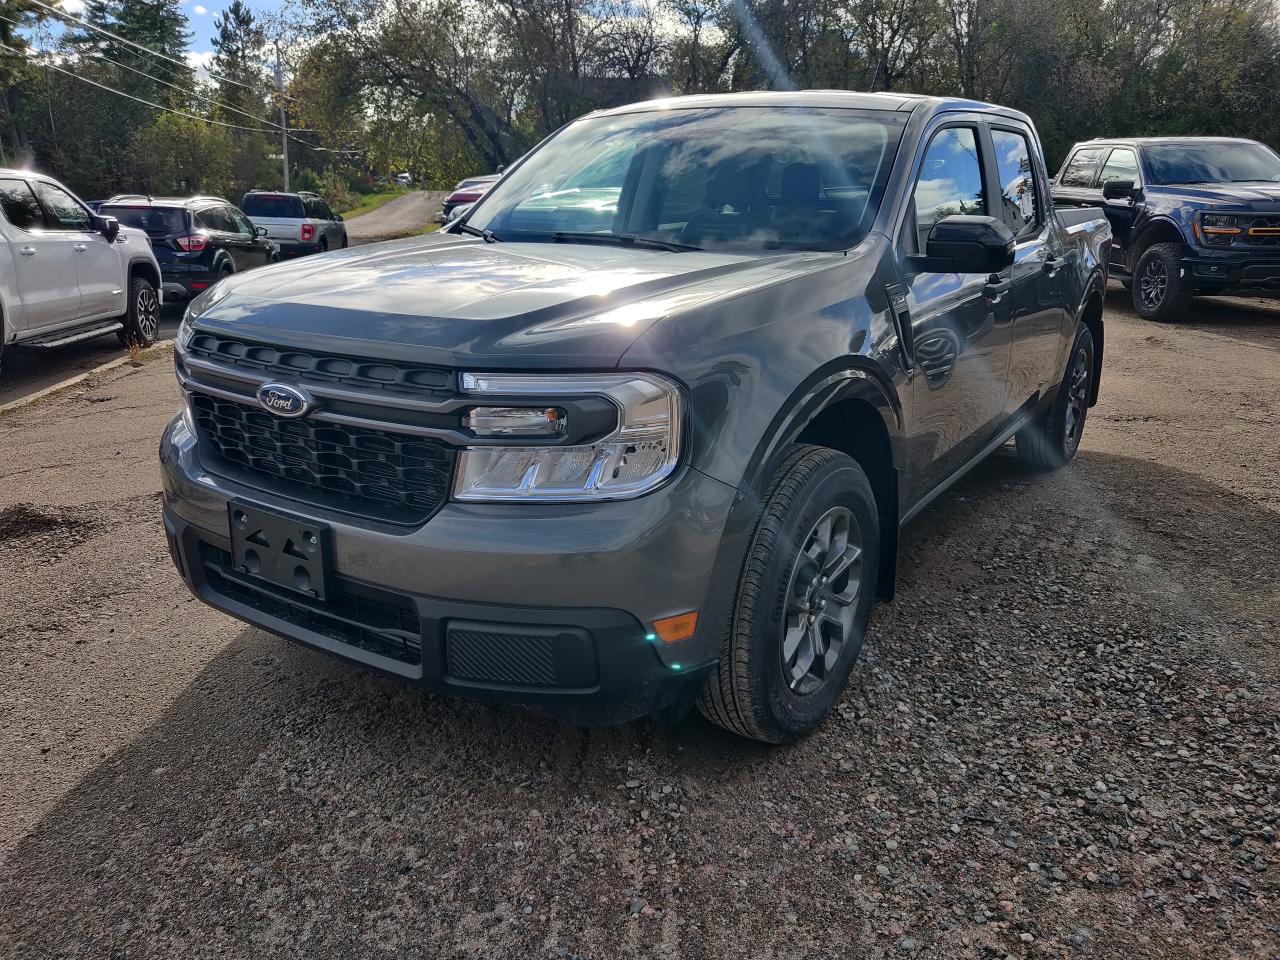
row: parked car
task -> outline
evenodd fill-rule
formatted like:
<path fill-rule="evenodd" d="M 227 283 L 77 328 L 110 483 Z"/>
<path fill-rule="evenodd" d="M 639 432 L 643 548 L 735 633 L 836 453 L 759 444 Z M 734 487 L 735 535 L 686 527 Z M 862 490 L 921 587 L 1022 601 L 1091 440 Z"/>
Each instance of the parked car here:
<path fill-rule="evenodd" d="M 438 222 L 447 223 L 452 219 L 456 208 L 474 203 L 501 177 L 500 173 L 469 178 L 458 182 L 452 192 L 448 194 L 442 202 L 441 210 L 437 217 Z"/>
<path fill-rule="evenodd" d="M 398 186 L 407 187 L 411 185 L 413 181 L 412 175 L 406 172 L 396 175 L 395 181 Z"/>
<path fill-rule="evenodd" d="M 34 347 L 57 347 L 115 332 L 125 344 L 151 345 L 158 336 L 161 303 L 160 270 L 144 233 L 120 225 L 114 218 L 95 214 L 63 185 L 49 177 L 23 170 L 0 170 L 0 297 L 0 356 L 6 346 L 16 343 Z"/>
<path fill-rule="evenodd" d="M 1054 200 L 1060 206 L 1103 206 L 1113 230 L 1112 271 L 1131 291 L 1135 310 L 1144 318 L 1174 322 L 1186 315 L 1192 296 L 1233 294 L 1256 295 L 1280 293 L 1280 156 L 1263 144 L 1238 138 L 1161 138 L 1098 139 L 1073 146 L 1054 183 Z"/>
<path fill-rule="evenodd" d="M 348 247 L 348 238 L 342 216 L 333 212 L 326 201 L 317 194 L 307 192 L 289 193 L 253 190 L 244 195 L 241 208 L 253 223 L 266 229 L 269 237 L 276 241 L 284 259 Z"/>
<path fill-rule="evenodd" d="M 600 111 L 563 127 L 443 233 L 335 261 L 322 273 L 298 267 L 234 277 L 192 303 L 176 343 L 176 370 L 187 404 L 163 434 L 164 524 L 177 566 L 196 597 L 262 628 L 440 692 L 531 703 L 584 723 L 699 704 L 712 720 L 745 736 L 780 742 L 814 728 L 840 698 L 865 633 L 873 597 L 893 592 L 900 528 L 1009 437 L 1032 466 L 1058 468 L 1073 458 L 1099 385 L 1109 225 L 1099 210 L 1056 211 L 1035 128 L 1021 112 L 959 100 L 828 91 L 695 96 Z"/>
<path fill-rule="evenodd" d="M 231 274 L 278 261 L 280 257 L 278 246 L 267 237 L 265 228 L 255 227 L 239 209 L 224 199 L 211 196 L 183 198 L 151 198 L 139 195 L 120 195 L 103 202 L 101 212 L 118 220 L 121 224 L 145 232 L 160 267 L 165 298 L 190 299 Z"/>

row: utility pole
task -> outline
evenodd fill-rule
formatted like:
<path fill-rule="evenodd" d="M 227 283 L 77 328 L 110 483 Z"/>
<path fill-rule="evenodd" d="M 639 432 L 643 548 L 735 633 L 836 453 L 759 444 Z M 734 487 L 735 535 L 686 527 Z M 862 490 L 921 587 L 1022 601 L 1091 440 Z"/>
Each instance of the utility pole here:
<path fill-rule="evenodd" d="M 276 55 L 276 61 L 274 74 L 278 99 L 279 121 L 281 132 L 283 179 L 283 190 L 287 192 L 290 188 L 289 162 L 288 155 L 288 132 L 285 105 L 282 62 L 279 42 L 278 39 L 275 43 Z"/>

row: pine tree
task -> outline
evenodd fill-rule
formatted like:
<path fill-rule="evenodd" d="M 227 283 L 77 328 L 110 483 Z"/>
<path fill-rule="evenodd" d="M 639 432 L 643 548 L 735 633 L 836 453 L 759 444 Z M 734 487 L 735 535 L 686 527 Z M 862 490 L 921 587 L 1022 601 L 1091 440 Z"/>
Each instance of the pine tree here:
<path fill-rule="evenodd" d="M 265 116 L 268 108 L 267 97 L 269 89 L 261 63 L 266 40 L 263 28 L 249 8 L 240 0 L 235 0 L 215 20 L 216 35 L 213 41 L 215 54 L 212 71 L 216 76 L 218 100 L 241 111 Z"/>
<path fill-rule="evenodd" d="M 111 85 L 130 94 L 160 103 L 182 104 L 191 99 L 172 87 L 189 89 L 194 81 L 194 73 L 184 60 L 191 38 L 179 0 L 88 0 L 81 18 L 124 39 L 118 39 L 87 27 L 77 26 L 67 32 L 66 41 L 84 54 L 91 54 L 93 60 L 120 65 L 117 81 Z"/>

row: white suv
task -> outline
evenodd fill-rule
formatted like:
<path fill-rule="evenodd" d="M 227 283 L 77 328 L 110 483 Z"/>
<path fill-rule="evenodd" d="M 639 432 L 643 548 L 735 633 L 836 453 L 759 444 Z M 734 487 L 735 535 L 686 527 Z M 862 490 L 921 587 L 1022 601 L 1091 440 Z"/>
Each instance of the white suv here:
<path fill-rule="evenodd" d="M 29 171 L 0 169 L 0 328 L 0 350 L 12 343 L 43 347 L 56 347 L 115 332 L 123 343 L 147 346 L 156 341 L 161 314 L 160 271 L 145 232 L 120 226 L 114 218 L 98 216 L 56 180 Z"/>
<path fill-rule="evenodd" d="M 289 258 L 347 247 L 348 241 L 342 216 L 333 212 L 325 200 L 317 194 L 304 191 L 296 193 L 252 190 L 243 196 L 240 208 L 253 224 L 267 229 L 267 236 L 278 244 L 283 258 Z"/>

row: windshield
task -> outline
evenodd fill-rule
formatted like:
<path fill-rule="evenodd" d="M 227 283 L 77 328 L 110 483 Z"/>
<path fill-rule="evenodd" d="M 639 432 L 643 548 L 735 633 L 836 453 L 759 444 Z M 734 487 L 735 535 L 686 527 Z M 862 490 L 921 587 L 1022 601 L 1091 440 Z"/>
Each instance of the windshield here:
<path fill-rule="evenodd" d="M 246 194 L 240 207 L 242 212 L 251 217 L 290 219 L 305 219 L 303 204 L 300 198 L 296 196 L 265 194 Z"/>
<path fill-rule="evenodd" d="M 724 108 L 664 111 L 586 118 L 556 135 L 489 192 L 466 219 L 469 225 L 507 240 L 551 241 L 557 233 L 631 236 L 711 250 L 842 249 L 856 244 L 871 227 L 906 116 L 890 112 L 801 108 Z"/>
<path fill-rule="evenodd" d="M 168 208 L 122 206 L 103 204 L 98 211 L 103 216 L 115 217 L 121 225 L 141 229 L 152 235 L 166 236 L 187 233 L 185 209 Z"/>
<path fill-rule="evenodd" d="M 1150 145 L 1145 148 L 1145 156 L 1151 175 L 1151 182 L 1159 184 L 1212 183 L 1265 181 L 1280 181 L 1280 157 L 1263 145 L 1252 141 L 1239 140 L 1223 142 L 1190 142 Z"/>

